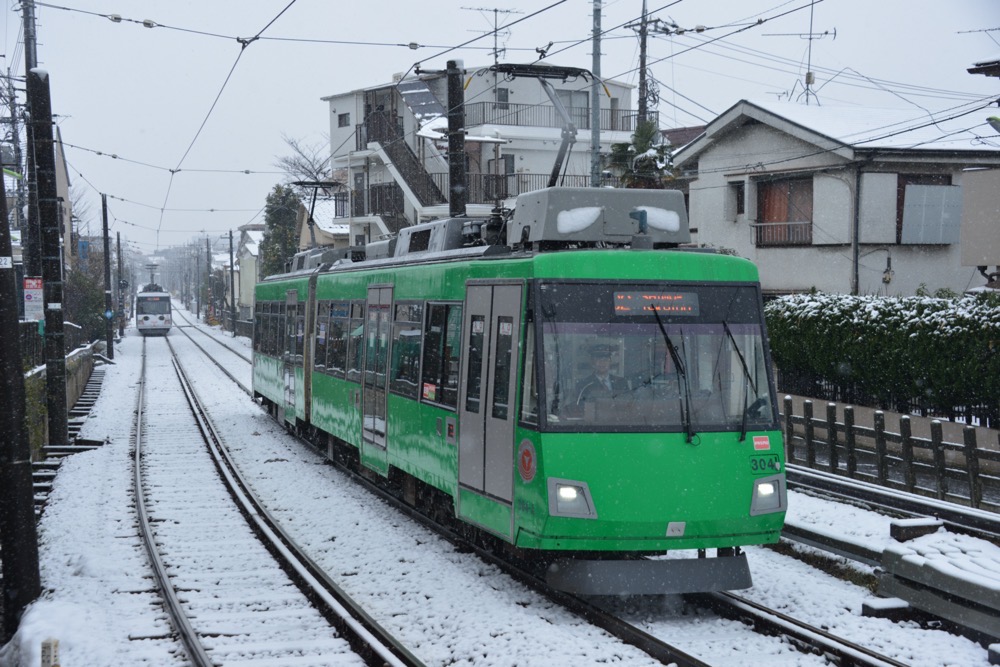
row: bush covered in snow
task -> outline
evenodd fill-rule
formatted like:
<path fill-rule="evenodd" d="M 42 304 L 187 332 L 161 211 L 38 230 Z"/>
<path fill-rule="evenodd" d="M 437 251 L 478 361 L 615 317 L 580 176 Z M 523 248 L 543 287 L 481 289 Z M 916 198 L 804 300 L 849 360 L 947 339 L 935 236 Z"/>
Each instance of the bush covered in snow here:
<path fill-rule="evenodd" d="M 953 299 L 922 297 L 890 297 L 819 294 L 802 294 L 782 297 L 768 303 L 765 310 L 774 361 L 780 372 L 810 375 L 839 387 L 849 386 L 875 398 L 883 406 L 919 399 L 933 409 L 949 414 L 957 406 L 986 405 L 996 407 L 1000 393 L 1000 294 L 981 294 Z"/>

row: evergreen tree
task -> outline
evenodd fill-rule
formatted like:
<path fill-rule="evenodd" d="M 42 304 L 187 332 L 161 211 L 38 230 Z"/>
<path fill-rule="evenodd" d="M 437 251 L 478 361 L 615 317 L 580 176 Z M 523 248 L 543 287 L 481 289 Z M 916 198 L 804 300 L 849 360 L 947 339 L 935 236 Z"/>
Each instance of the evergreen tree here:
<path fill-rule="evenodd" d="M 664 144 L 656 124 L 651 121 L 643 121 L 638 124 L 632 137 L 632 143 L 612 144 L 610 165 L 621 178 L 623 186 L 629 188 L 654 189 L 662 189 L 667 187 L 665 180 L 672 178 L 672 168 L 668 145 Z"/>
<path fill-rule="evenodd" d="M 260 254 L 262 265 L 262 274 L 266 276 L 285 272 L 285 263 L 290 260 L 297 250 L 296 225 L 297 212 L 301 203 L 293 189 L 279 184 L 267 196 L 265 208 L 265 229 L 260 248 Z"/>

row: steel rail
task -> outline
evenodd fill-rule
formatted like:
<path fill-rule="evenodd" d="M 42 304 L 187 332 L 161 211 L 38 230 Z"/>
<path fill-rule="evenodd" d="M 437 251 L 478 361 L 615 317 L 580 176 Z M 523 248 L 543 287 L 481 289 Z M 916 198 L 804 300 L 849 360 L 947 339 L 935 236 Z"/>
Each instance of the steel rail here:
<path fill-rule="evenodd" d="M 218 430 L 197 395 L 172 344 L 168 340 L 177 370 L 219 473 L 248 522 L 288 574 L 334 626 L 338 628 L 352 646 L 369 664 L 399 667 L 423 667 L 423 663 L 373 618 L 330 578 L 324 570 L 310 558 L 263 505 L 239 470 Z M 205 355 L 211 357 L 204 349 L 199 347 Z"/>
<path fill-rule="evenodd" d="M 135 414 L 135 441 L 133 485 L 140 531 L 157 583 L 165 601 L 170 621 L 184 646 L 192 663 L 197 667 L 212 667 L 213 661 L 207 653 L 181 604 L 156 546 L 155 536 L 152 530 L 146 505 L 141 475 L 143 420 L 145 408 L 146 354 L 146 339 L 143 337 L 142 359 Z"/>

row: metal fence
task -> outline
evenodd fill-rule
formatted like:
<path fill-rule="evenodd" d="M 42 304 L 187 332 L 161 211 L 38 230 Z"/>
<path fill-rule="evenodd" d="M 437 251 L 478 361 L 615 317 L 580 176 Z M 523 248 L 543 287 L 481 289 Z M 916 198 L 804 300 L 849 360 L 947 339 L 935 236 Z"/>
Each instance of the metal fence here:
<path fill-rule="evenodd" d="M 933 420 L 930 424 L 930 438 L 913 436 L 910 416 L 901 415 L 898 433 L 886 431 L 884 412 L 875 410 L 873 427 L 857 426 L 853 406 L 843 407 L 843 421 L 837 421 L 837 404 L 827 403 L 824 417 L 815 416 L 813 401 L 803 401 L 803 415 L 794 414 L 792 397 L 786 396 L 783 402 L 783 413 L 786 455 L 787 461 L 904 491 L 992 511 L 1000 511 L 1000 451 L 979 445 L 975 428 L 967 425 L 963 430 L 963 443 L 944 442 L 941 421 Z"/>
<path fill-rule="evenodd" d="M 22 359 L 22 368 L 26 372 L 34 368 L 45 364 L 45 339 L 41 332 L 42 330 L 38 321 L 19 321 L 19 342 Z M 87 345 L 90 341 L 85 340 L 81 327 L 71 322 L 64 322 L 64 341 L 65 351 L 67 355 L 78 347 Z"/>
<path fill-rule="evenodd" d="M 818 399 L 874 407 L 895 412 L 970 424 L 978 423 L 988 428 L 996 428 L 1000 423 L 1000 399 L 991 404 L 951 406 L 947 408 L 934 407 L 926 398 L 891 394 L 885 399 L 881 399 L 848 382 L 836 382 L 805 372 L 776 369 L 777 383 L 784 392 L 802 396 L 808 396 Z"/>

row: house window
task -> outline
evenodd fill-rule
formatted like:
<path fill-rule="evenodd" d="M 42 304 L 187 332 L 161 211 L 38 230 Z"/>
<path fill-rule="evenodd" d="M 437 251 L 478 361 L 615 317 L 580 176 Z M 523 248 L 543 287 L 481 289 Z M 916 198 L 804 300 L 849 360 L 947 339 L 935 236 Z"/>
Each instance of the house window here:
<path fill-rule="evenodd" d="M 342 113 L 338 115 L 338 127 L 348 127 L 350 124 L 350 113 Z"/>
<path fill-rule="evenodd" d="M 904 233 L 904 214 L 906 206 L 906 200 L 907 186 L 951 186 L 951 174 L 898 174 L 897 179 L 896 239 L 896 244 L 920 242 L 920 234 L 911 234 L 912 229 Z"/>
<path fill-rule="evenodd" d="M 499 109 L 505 110 L 509 108 L 509 95 L 510 91 L 509 88 L 499 87 L 494 90 L 496 90 L 496 108 Z"/>
<path fill-rule="evenodd" d="M 575 126 L 579 129 L 590 129 L 589 93 L 585 91 L 561 90 L 557 90 L 557 95 L 569 114 Z M 557 115 L 555 119 L 555 127 L 561 127 L 563 124 L 562 119 Z"/>
<path fill-rule="evenodd" d="M 758 182 L 757 187 L 757 221 L 754 226 L 755 230 L 755 245 L 762 246 L 807 245 L 812 244 L 813 190 L 813 182 L 811 177 L 805 178 L 783 179 Z"/>
<path fill-rule="evenodd" d="M 727 198 L 725 203 L 726 217 L 729 221 L 737 222 L 740 216 L 745 215 L 745 185 L 744 181 L 736 181 L 728 183 L 728 187 Z"/>

